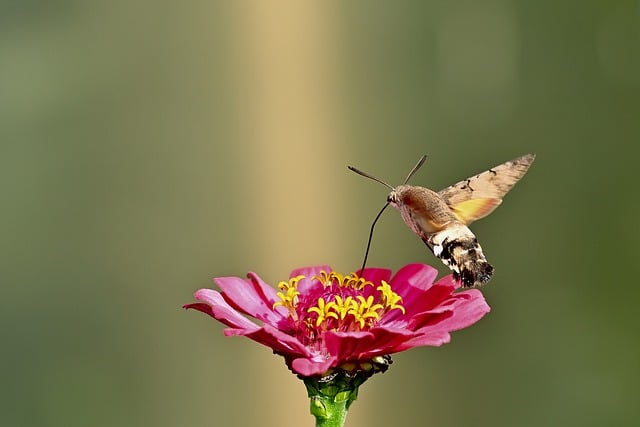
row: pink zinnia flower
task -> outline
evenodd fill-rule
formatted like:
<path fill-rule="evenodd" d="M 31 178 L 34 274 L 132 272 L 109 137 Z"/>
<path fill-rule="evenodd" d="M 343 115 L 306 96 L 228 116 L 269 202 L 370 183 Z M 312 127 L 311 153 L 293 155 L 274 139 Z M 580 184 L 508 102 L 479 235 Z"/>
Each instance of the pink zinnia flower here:
<path fill-rule="evenodd" d="M 449 275 L 434 283 L 437 273 L 435 268 L 421 264 L 409 264 L 400 269 L 392 278 L 389 269 L 368 268 L 361 274 L 341 275 L 324 266 L 295 269 L 288 280 L 279 283 L 277 291 L 254 273 L 248 273 L 248 280 L 236 277 L 222 277 L 213 279 L 222 290 L 200 289 L 194 295 L 199 302 L 183 306 L 204 312 L 229 327 L 223 331 L 228 336 L 245 336 L 271 348 L 274 352 L 283 356 L 290 369 L 302 377 L 322 376 L 337 368 L 346 370 L 357 369 L 373 362 L 381 357 L 420 346 L 438 346 L 450 341 L 450 332 L 470 326 L 481 318 L 490 310 L 479 290 L 473 289 L 456 292 L 460 285 Z"/>

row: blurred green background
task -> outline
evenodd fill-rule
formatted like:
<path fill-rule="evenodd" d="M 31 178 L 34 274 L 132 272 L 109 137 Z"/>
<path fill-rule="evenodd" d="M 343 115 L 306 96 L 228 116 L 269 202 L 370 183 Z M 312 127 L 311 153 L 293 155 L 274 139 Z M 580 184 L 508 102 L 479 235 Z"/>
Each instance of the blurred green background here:
<path fill-rule="evenodd" d="M 640 207 L 636 175 L 640 122 L 640 3 L 636 1 L 334 2 L 91 2 L 59 1 L 3 1 L 0 6 L 0 317 L 0 426 L 179 426 L 314 425 L 303 386 L 269 350 L 242 339 L 224 339 L 221 326 L 201 314 L 180 309 L 197 288 L 211 286 L 210 277 L 257 272 L 273 284 L 298 266 L 326 263 L 345 273 L 359 268 L 370 223 L 384 201 L 387 189 L 346 171 L 349 163 L 397 185 L 422 153 L 430 159 L 411 182 L 438 189 L 529 151 L 538 154 L 533 167 L 496 212 L 473 227 L 497 273 L 483 291 L 493 311 L 474 327 L 454 334 L 452 343 L 439 349 L 423 348 L 396 355 L 391 370 L 365 383 L 347 421 L 347 426 L 637 426 L 640 373 L 638 253 Z M 369 264 L 397 268 L 408 262 L 439 263 L 391 210 L 379 222 Z"/>

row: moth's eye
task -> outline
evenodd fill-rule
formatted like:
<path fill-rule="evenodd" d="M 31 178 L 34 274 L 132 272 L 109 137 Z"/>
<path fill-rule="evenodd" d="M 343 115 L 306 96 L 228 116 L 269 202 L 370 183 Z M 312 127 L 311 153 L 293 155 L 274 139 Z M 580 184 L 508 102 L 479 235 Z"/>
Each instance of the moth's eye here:
<path fill-rule="evenodd" d="M 398 202 L 397 201 L 397 195 L 394 191 L 387 196 L 387 202 L 394 203 Z"/>

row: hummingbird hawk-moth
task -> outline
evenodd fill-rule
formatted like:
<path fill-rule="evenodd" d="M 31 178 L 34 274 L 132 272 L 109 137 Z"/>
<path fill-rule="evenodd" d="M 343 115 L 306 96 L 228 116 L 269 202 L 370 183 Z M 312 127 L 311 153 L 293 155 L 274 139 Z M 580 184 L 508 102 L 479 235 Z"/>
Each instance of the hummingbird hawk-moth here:
<path fill-rule="evenodd" d="M 374 221 L 369 238 L 369 245 L 373 232 L 373 226 L 389 203 L 400 212 L 402 218 L 409 228 L 422 239 L 436 257 L 452 270 L 454 278 L 465 287 L 480 286 L 489 281 L 493 273 L 494 268 L 486 259 L 476 237 L 468 227 L 470 223 L 488 215 L 502 202 L 502 198 L 524 175 L 535 158 L 535 154 L 528 154 L 504 163 L 459 182 L 438 192 L 433 191 L 424 187 L 407 185 L 408 181 L 426 160 L 426 156 L 422 157 L 408 175 L 404 183 L 394 188 L 382 180 L 350 166 L 347 168 L 361 175 L 374 180 L 390 188 L 391 192 L 387 195 L 387 202 Z"/>

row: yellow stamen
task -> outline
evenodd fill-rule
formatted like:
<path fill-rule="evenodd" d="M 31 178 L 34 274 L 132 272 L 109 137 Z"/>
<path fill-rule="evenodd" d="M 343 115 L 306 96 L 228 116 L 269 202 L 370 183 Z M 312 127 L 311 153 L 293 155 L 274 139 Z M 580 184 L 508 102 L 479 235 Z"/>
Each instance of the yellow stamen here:
<path fill-rule="evenodd" d="M 273 305 L 274 310 L 278 306 L 284 306 L 289 312 L 294 321 L 299 320 L 295 309 L 298 303 L 298 296 L 300 293 L 297 289 L 298 282 L 305 276 L 300 275 L 289 279 L 288 283 L 284 281 L 279 282 L 278 287 L 281 291 L 276 294 L 280 301 L 275 302 Z"/>
<path fill-rule="evenodd" d="M 385 310 L 389 311 L 393 309 L 397 309 L 401 310 L 404 315 L 406 309 L 400 304 L 402 301 L 402 297 L 400 296 L 392 290 L 390 285 L 386 281 L 382 280 L 380 285 L 375 289 L 381 292 Z"/>
<path fill-rule="evenodd" d="M 316 327 L 319 327 L 325 319 L 332 318 L 337 319 L 338 315 L 331 310 L 331 303 L 327 304 L 324 298 L 318 298 L 318 306 L 310 307 L 307 311 L 310 313 L 316 313 L 317 315 L 316 323 Z"/>
<path fill-rule="evenodd" d="M 374 299 L 372 295 L 365 299 L 362 295 L 355 296 L 359 302 L 354 305 L 354 307 L 349 310 L 349 314 L 353 315 L 355 320 L 359 325 L 361 329 L 364 328 L 365 324 L 368 320 L 379 320 L 380 316 L 377 310 L 381 310 L 385 307 L 378 303 L 374 304 L 373 305 Z"/>
<path fill-rule="evenodd" d="M 368 285 L 373 285 L 373 283 L 361 277 L 358 277 L 355 273 L 351 273 L 347 275 L 343 275 L 334 271 L 329 272 L 321 271 L 319 275 L 313 278 L 320 281 L 326 287 L 330 285 L 335 282 L 339 287 L 344 288 L 352 288 L 358 290 L 362 289 Z"/>
<path fill-rule="evenodd" d="M 328 305 L 333 312 L 336 313 L 338 320 L 344 320 L 349 312 L 356 304 L 352 296 L 349 296 L 344 299 L 339 295 L 335 297 L 335 301 L 329 302 Z"/>
<path fill-rule="evenodd" d="M 314 276 L 313 279 L 318 280 L 326 287 L 331 285 L 333 279 L 332 277 L 333 271 L 332 273 L 328 273 L 323 270 L 322 269 L 319 276 Z"/>

